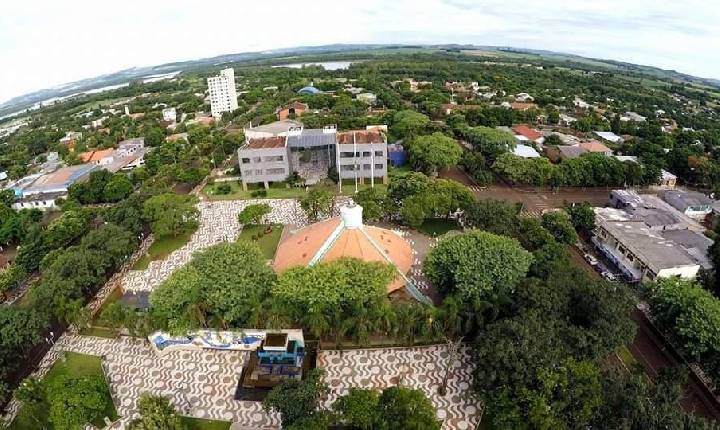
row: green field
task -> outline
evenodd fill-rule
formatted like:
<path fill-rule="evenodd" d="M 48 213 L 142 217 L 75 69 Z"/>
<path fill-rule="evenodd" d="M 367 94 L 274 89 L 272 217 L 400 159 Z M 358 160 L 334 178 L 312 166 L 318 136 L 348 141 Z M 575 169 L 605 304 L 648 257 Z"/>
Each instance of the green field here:
<path fill-rule="evenodd" d="M 245 225 L 242 230 L 238 238 L 239 241 L 243 240 L 255 243 L 259 246 L 266 259 L 273 259 L 282 233 L 283 228 L 283 224 L 274 224 L 271 233 L 265 233 L 267 225 L 265 224 L 260 225 Z M 262 237 L 256 237 L 262 233 Z M 257 239 L 252 239 L 254 235 Z"/>
<path fill-rule="evenodd" d="M 165 258 L 174 251 L 180 248 L 188 242 L 195 230 L 178 235 L 175 237 L 171 236 L 159 237 L 154 240 L 145 256 L 142 257 L 133 265 L 132 270 L 142 270 L 146 269 L 151 261 L 161 260 Z"/>
<path fill-rule="evenodd" d="M 104 377 L 101 365 L 101 361 L 100 357 L 68 352 L 64 362 L 60 358 L 52 367 L 44 378 L 43 381 L 50 385 L 56 380 L 63 376 L 71 377 L 96 376 Z M 43 428 L 48 429 L 53 429 L 53 426 L 48 422 L 49 416 L 49 406 L 44 402 L 35 409 L 34 417 L 32 412 L 29 408 L 21 407 L 15 419 L 9 427 L 9 430 L 34 430 Z M 118 418 L 115 407 L 111 401 L 109 401 L 102 416 L 95 417 L 91 423 L 100 428 L 104 427 L 103 417 L 107 416 L 113 421 Z"/>
<path fill-rule="evenodd" d="M 454 219 L 434 218 L 425 220 L 421 226 L 417 230 L 422 233 L 432 237 L 437 237 L 447 233 L 454 230 L 461 230 L 461 228 Z"/>
<path fill-rule="evenodd" d="M 181 419 L 187 430 L 228 430 L 231 424 L 230 422 L 210 420 L 196 418 L 186 417 L 182 416 Z"/>

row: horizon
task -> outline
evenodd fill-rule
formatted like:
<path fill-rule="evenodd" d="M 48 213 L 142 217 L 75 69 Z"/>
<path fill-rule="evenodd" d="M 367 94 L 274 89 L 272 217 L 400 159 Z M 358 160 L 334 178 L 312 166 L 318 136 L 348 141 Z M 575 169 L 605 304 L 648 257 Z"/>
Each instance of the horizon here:
<path fill-rule="evenodd" d="M 3 68 L 0 83 L 0 105 L 19 96 L 129 69 L 242 53 L 339 44 L 423 45 L 466 44 L 542 50 L 655 67 L 703 78 L 720 79 L 720 56 L 702 55 L 708 52 L 720 52 L 720 29 L 713 25 L 720 17 L 720 9 L 696 0 L 660 5 L 644 0 L 630 4 L 617 0 L 591 5 L 569 5 L 553 0 L 537 4 L 529 0 L 483 1 L 449 0 L 399 1 L 388 4 L 375 0 L 360 5 L 323 1 L 302 10 L 275 4 L 254 4 L 251 8 L 233 3 L 213 4 L 227 13 L 216 13 L 210 23 L 199 25 L 193 17 L 207 15 L 208 6 L 182 0 L 173 8 L 129 0 L 130 5 L 109 15 L 93 8 L 88 0 L 77 0 L 62 4 L 45 4 L 40 0 L 29 0 L 20 4 L 9 4 L 0 21 L 0 54 L 12 67 Z M 302 32 L 290 30 L 302 26 Z M 399 25 L 397 16 L 404 16 Z M 353 25 L 346 25 L 349 16 Z"/>

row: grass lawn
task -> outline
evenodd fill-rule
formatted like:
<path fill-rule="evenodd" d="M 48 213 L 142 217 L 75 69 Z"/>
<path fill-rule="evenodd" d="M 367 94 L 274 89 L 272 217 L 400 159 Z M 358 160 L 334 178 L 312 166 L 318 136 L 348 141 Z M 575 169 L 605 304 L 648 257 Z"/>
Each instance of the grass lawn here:
<path fill-rule="evenodd" d="M 113 339 L 117 338 L 116 332 L 109 328 L 98 326 L 93 325 L 91 326 L 82 328 L 79 333 L 85 336 L 92 336 Z"/>
<path fill-rule="evenodd" d="M 65 363 L 60 359 L 55 363 L 43 380 L 49 384 L 62 376 L 74 377 L 91 376 L 99 375 L 103 377 L 100 357 L 69 352 L 67 352 Z M 10 430 L 34 430 L 40 428 L 52 429 L 52 425 L 48 423 L 48 418 L 49 406 L 43 403 L 38 409 L 38 418 L 41 424 L 34 420 L 29 411 L 25 407 L 21 407 L 15 419 L 9 427 Z M 95 417 L 92 423 L 100 428 L 104 427 L 103 417 L 107 416 L 113 421 L 118 418 L 115 407 L 110 400 L 106 406 L 103 416 Z"/>
<path fill-rule="evenodd" d="M 277 183 L 271 184 L 266 196 L 260 197 L 253 197 L 252 192 L 265 189 L 262 185 L 254 184 L 248 186 L 248 191 L 244 191 L 241 185 L 234 181 L 224 183 L 230 185 L 232 191 L 228 194 L 216 194 L 216 187 L 221 183 L 209 184 L 203 189 L 203 193 L 211 200 L 234 200 L 257 199 L 286 199 L 301 198 L 306 194 L 305 187 L 287 187 L 282 183 Z M 350 195 L 354 194 L 355 189 L 353 181 L 344 181 L 342 187 L 342 195 Z M 377 180 L 375 186 L 383 190 L 388 187 L 379 180 Z M 335 193 L 339 193 L 337 185 L 332 185 L 327 188 Z M 369 182 L 357 186 L 361 189 L 370 187 Z"/>
<path fill-rule="evenodd" d="M 151 261 L 160 260 L 165 258 L 174 251 L 180 248 L 188 242 L 195 230 L 181 234 L 176 237 L 170 236 L 156 238 L 148 250 L 145 256 L 142 257 L 133 265 L 132 270 L 142 270 L 146 269 Z"/>
<path fill-rule="evenodd" d="M 197 418 L 185 417 L 184 416 L 180 418 L 182 422 L 188 430 L 228 430 L 231 424 L 230 422 L 201 419 Z"/>
<path fill-rule="evenodd" d="M 264 234 L 259 239 L 253 240 L 253 237 L 265 232 L 267 225 L 264 224 L 260 225 L 245 225 L 242 230 L 237 240 L 243 240 L 256 243 L 260 248 L 265 258 L 270 259 L 274 257 L 281 235 L 283 228 L 283 224 L 274 224 L 273 227 L 272 232 L 268 234 Z"/>
<path fill-rule="evenodd" d="M 418 231 L 429 236 L 434 237 L 440 236 L 450 231 L 455 230 L 462 230 L 455 220 L 452 219 L 436 218 L 425 220 L 422 225 L 418 229 Z"/>

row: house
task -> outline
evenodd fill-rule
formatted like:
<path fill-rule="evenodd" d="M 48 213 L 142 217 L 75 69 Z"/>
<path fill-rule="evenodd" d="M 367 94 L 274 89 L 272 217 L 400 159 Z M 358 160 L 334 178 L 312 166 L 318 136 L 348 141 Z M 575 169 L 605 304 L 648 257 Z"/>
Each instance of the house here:
<path fill-rule="evenodd" d="M 442 104 L 441 108 L 446 115 L 449 115 L 456 111 L 464 111 L 480 109 L 482 107 L 479 105 L 460 104 L 452 103 Z"/>
<path fill-rule="evenodd" d="M 707 249 L 713 243 L 701 233 L 704 228 L 657 197 L 650 195 L 639 195 L 635 192 L 622 190 L 612 190 L 611 195 L 611 204 L 615 207 L 595 208 L 596 226 L 592 240 L 598 250 L 621 271 L 626 279 L 631 282 L 651 281 L 656 279 L 677 276 L 684 278 L 695 278 L 700 268 L 709 269 L 713 267 L 707 256 Z"/>
<path fill-rule="evenodd" d="M 66 146 L 73 147 L 76 142 L 82 138 L 82 132 L 67 132 L 65 136 L 59 140 L 59 143 Z"/>
<path fill-rule="evenodd" d="M 635 112 L 629 111 L 626 112 L 620 116 L 620 121 L 627 122 L 644 122 L 646 121 L 646 117 L 642 116 L 639 114 Z"/>
<path fill-rule="evenodd" d="M 172 123 L 176 122 L 177 116 L 177 112 L 175 108 L 167 108 L 162 110 L 162 116 L 164 121 L 167 121 Z"/>
<path fill-rule="evenodd" d="M 612 150 L 603 144 L 597 141 L 593 141 L 585 142 L 580 143 L 579 146 L 584 149 L 589 153 L 598 153 L 602 154 L 606 156 L 612 156 Z"/>
<path fill-rule="evenodd" d="M 587 152 L 585 149 L 579 146 L 569 145 L 562 145 L 552 146 L 553 145 L 544 147 L 545 156 L 553 162 L 559 162 L 562 160 L 570 159 L 574 159 L 579 157 Z"/>
<path fill-rule="evenodd" d="M 363 92 L 365 93 L 360 93 L 355 96 L 357 100 L 369 105 L 373 105 L 376 104 L 377 100 L 377 96 L 373 93 L 369 92 Z"/>
<path fill-rule="evenodd" d="M 589 104 L 580 98 L 576 96 L 575 96 L 573 101 L 573 105 L 578 108 L 583 109 L 588 109 L 590 106 L 590 104 Z"/>
<path fill-rule="evenodd" d="M 167 136 L 165 139 L 166 142 L 175 142 L 181 140 L 181 139 L 187 141 L 188 139 L 188 134 L 189 133 L 186 132 L 182 133 L 178 133 Z"/>
<path fill-rule="evenodd" d="M 145 151 L 144 138 L 132 138 L 120 142 L 117 149 L 94 150 L 80 154 L 80 158 L 84 163 L 98 166 L 113 173 L 119 171 L 127 171 L 144 165 L 144 157 Z"/>
<path fill-rule="evenodd" d="M 513 154 L 519 157 L 524 158 L 539 158 L 541 155 L 533 147 L 521 144 L 517 144 L 513 150 Z"/>
<path fill-rule="evenodd" d="M 80 160 L 84 163 L 97 165 L 100 166 L 106 166 L 112 164 L 114 160 L 114 151 L 113 147 L 108 149 L 100 150 L 95 150 L 81 153 L 79 156 Z"/>
<path fill-rule="evenodd" d="M 296 101 L 289 105 L 282 108 L 277 111 L 277 117 L 279 121 L 283 121 L 288 119 L 292 119 L 301 117 L 303 113 L 307 111 L 309 108 L 307 104 Z"/>
<path fill-rule="evenodd" d="M 532 102 L 534 101 L 534 97 L 533 97 L 527 93 L 520 93 L 515 95 L 515 101 L 518 102 Z"/>
<path fill-rule="evenodd" d="M 513 103 L 509 103 L 510 108 L 514 110 L 525 111 L 532 109 L 537 109 L 538 106 L 534 103 L 522 102 L 511 102 Z"/>
<path fill-rule="evenodd" d="M 661 171 L 661 176 L 660 181 L 658 185 L 663 188 L 673 189 L 676 185 L 677 180 L 677 176 L 663 169 Z"/>
<path fill-rule="evenodd" d="M 519 124 L 512 127 L 512 131 L 518 141 L 522 142 L 527 141 L 533 142 L 538 144 L 542 144 L 545 139 L 542 133 L 537 130 L 532 128 L 525 124 Z"/>
<path fill-rule="evenodd" d="M 690 218 L 703 220 L 712 210 L 714 201 L 702 193 L 693 191 L 673 190 L 669 190 L 661 193 L 661 198 L 670 205 Z"/>
<path fill-rule="evenodd" d="M 612 132 L 599 131 L 595 131 L 594 134 L 595 134 L 599 137 L 609 142 L 617 144 L 623 143 L 624 139 L 620 136 L 619 136 Z"/>
<path fill-rule="evenodd" d="M 570 127 L 573 123 L 577 122 L 576 118 L 566 114 L 560 112 L 559 117 L 559 124 L 566 127 Z"/>

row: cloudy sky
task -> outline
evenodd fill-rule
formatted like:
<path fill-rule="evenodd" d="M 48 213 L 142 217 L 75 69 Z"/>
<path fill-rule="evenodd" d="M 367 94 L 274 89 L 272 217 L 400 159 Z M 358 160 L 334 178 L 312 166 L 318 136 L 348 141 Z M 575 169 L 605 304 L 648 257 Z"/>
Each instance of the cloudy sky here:
<path fill-rule="evenodd" d="M 89 0 L 22 0 L 5 2 L 0 8 L 0 102 L 28 92 L 135 66 L 146 66 L 224 54 L 287 47 L 336 43 L 468 43 L 545 49 L 674 69 L 699 76 L 720 78 L 720 7 L 716 0 L 475 0 L 364 0 L 360 1 L 316 0 L 309 2 L 238 0 L 124 0 L 120 2 Z"/>

